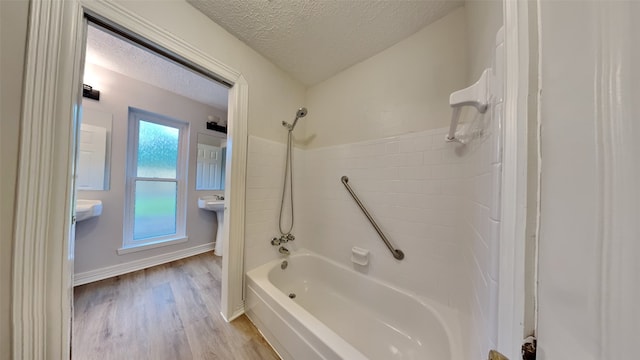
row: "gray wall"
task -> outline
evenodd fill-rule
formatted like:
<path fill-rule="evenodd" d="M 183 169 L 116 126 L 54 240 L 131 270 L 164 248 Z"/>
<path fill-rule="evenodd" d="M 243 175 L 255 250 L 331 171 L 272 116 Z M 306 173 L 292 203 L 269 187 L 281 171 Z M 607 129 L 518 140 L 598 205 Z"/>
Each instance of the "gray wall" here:
<path fill-rule="evenodd" d="M 85 72 L 91 71 L 101 79 L 101 97 L 99 102 L 92 100 L 84 99 L 83 107 L 113 114 L 111 153 L 111 174 L 109 191 L 78 191 L 78 199 L 97 199 L 103 201 L 103 212 L 101 216 L 80 222 L 76 226 L 75 261 L 75 274 L 167 253 L 208 243 L 214 239 L 216 227 L 215 213 L 197 209 L 197 198 L 204 195 L 221 192 L 195 191 L 195 179 L 197 132 L 214 134 L 205 125 L 209 114 L 226 118 L 225 112 L 94 65 L 87 65 Z M 187 208 L 187 230 L 188 242 L 120 255 L 116 253 L 117 248 L 122 248 L 125 198 L 125 184 L 127 152 L 128 110 L 130 106 L 189 122 L 189 154 Z"/>

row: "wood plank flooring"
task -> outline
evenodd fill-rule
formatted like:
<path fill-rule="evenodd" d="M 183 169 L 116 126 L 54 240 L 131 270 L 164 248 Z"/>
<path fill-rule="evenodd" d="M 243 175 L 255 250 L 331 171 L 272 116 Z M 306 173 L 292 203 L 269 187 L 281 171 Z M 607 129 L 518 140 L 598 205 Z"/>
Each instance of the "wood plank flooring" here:
<path fill-rule="evenodd" d="M 244 315 L 230 323 L 226 323 L 220 314 L 220 287 L 221 271 L 220 258 L 210 253 L 200 255 L 74 288 L 74 310 L 72 354 L 74 360 L 123 360 L 127 359 L 144 360 L 201 360 L 216 359 L 227 360 L 280 359 Z"/>

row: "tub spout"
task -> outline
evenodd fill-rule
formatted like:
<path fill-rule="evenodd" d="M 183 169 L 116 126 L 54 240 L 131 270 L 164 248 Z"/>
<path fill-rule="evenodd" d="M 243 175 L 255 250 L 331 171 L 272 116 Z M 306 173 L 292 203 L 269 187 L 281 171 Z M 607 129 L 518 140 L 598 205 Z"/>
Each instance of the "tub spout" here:
<path fill-rule="evenodd" d="M 286 255 L 289 255 L 290 253 L 290 251 L 286 248 L 284 246 L 280 246 L 279 249 L 279 253 Z"/>

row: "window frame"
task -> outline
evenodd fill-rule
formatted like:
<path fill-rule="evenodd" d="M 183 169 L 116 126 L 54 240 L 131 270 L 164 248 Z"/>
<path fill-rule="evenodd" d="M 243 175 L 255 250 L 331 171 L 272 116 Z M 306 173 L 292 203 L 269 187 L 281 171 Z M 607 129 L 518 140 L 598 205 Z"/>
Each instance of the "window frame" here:
<path fill-rule="evenodd" d="M 186 215 L 188 163 L 189 129 L 189 123 L 160 114 L 132 107 L 128 108 L 128 114 L 127 164 L 126 169 L 125 200 L 123 238 L 123 246 L 118 250 L 118 254 L 158 247 L 187 241 L 186 226 Z M 135 202 L 136 184 L 139 181 L 176 182 L 176 233 L 138 240 L 134 240 L 135 208 Z M 164 126 L 175 128 L 179 130 L 178 141 L 178 154 L 175 178 L 139 177 L 137 173 L 140 120 Z"/>

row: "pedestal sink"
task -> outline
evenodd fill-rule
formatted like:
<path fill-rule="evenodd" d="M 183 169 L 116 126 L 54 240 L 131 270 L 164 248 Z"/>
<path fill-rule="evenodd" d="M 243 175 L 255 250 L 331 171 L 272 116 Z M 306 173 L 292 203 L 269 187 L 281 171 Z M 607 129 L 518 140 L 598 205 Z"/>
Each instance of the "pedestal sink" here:
<path fill-rule="evenodd" d="M 75 210 L 76 222 L 82 221 L 94 217 L 100 216 L 102 212 L 102 202 L 99 200 L 92 200 L 76 199 L 76 205 Z"/>
<path fill-rule="evenodd" d="M 223 238 L 223 221 L 225 204 L 225 200 L 221 200 L 219 196 L 215 195 L 210 196 L 206 196 L 198 198 L 198 207 L 203 210 L 214 211 L 216 214 L 218 225 L 217 229 L 215 246 L 214 253 L 219 256 L 222 256 L 224 239 Z"/>

